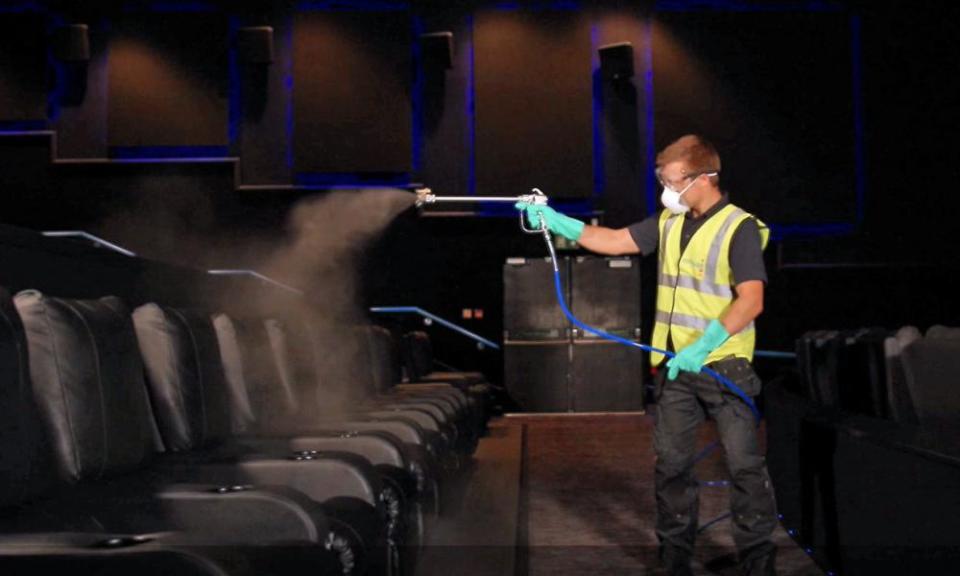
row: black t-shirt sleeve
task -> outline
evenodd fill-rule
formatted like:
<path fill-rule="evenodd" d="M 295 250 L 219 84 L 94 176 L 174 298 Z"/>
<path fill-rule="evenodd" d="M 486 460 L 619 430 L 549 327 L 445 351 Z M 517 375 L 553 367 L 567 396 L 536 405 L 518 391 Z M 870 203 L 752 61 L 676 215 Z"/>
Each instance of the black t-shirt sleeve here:
<path fill-rule="evenodd" d="M 658 249 L 659 239 L 659 215 L 651 216 L 628 226 L 628 230 L 633 240 L 639 249 L 641 254 L 646 255 L 654 253 Z"/>
<path fill-rule="evenodd" d="M 759 227 L 755 218 L 748 218 L 741 223 L 731 240 L 729 258 L 735 284 L 746 281 L 759 280 L 767 283 L 767 276 L 762 251 L 762 245 Z"/>

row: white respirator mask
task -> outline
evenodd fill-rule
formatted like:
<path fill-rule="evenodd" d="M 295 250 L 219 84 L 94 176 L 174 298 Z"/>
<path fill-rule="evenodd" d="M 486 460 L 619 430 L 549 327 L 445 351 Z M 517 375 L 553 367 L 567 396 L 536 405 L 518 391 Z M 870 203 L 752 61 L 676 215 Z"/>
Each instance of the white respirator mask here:
<path fill-rule="evenodd" d="M 690 207 L 682 202 L 681 198 L 693 185 L 699 177 L 703 175 L 710 176 L 714 176 L 718 174 L 717 172 L 699 174 L 693 178 L 691 182 L 679 192 L 674 190 L 668 186 L 664 185 L 660 198 L 663 205 L 674 214 L 683 214 L 689 211 Z"/>

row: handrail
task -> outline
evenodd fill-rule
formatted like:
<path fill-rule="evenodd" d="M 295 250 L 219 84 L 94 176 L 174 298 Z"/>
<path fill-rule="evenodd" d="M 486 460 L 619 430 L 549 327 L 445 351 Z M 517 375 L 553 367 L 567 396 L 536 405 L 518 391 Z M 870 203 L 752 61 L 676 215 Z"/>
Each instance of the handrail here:
<path fill-rule="evenodd" d="M 396 306 L 394 307 L 371 307 L 370 311 L 374 313 L 391 314 L 416 314 L 437 323 L 476 341 L 481 345 L 490 347 L 499 350 L 499 345 L 464 328 L 418 307 L 408 306 Z"/>
<path fill-rule="evenodd" d="M 42 235 L 49 237 L 78 237 L 86 239 L 121 254 L 131 257 L 136 257 L 135 253 L 122 247 L 87 232 L 79 230 L 56 230 L 54 231 L 43 231 Z"/>
<path fill-rule="evenodd" d="M 247 275 L 252 276 L 298 295 L 303 295 L 304 291 L 273 279 L 254 270 L 248 269 L 211 269 L 206 272 L 213 275 Z"/>

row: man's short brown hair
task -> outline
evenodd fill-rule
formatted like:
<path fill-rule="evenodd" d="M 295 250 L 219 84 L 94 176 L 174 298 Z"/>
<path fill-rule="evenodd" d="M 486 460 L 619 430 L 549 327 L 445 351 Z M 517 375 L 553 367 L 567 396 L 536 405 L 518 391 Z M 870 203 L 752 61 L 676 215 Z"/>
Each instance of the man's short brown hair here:
<path fill-rule="evenodd" d="M 678 161 L 683 161 L 687 167 L 687 174 L 691 175 L 715 172 L 719 172 L 721 168 L 720 158 L 714 146 L 702 136 L 690 134 L 679 138 L 663 149 L 656 157 L 656 166 L 658 170 L 667 164 Z M 719 179 L 715 176 L 710 179 L 715 185 Z"/>

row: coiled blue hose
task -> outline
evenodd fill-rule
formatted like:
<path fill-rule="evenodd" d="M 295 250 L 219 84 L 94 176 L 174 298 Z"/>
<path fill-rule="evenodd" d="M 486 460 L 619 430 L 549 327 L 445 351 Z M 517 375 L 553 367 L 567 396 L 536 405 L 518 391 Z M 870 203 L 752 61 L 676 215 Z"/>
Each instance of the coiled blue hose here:
<path fill-rule="evenodd" d="M 585 331 L 602 338 L 646 351 L 659 353 L 669 357 L 675 357 L 674 353 L 651 346 L 632 341 L 589 326 L 582 322 L 574 316 L 567 306 L 563 293 L 557 258 L 549 232 L 544 231 L 544 236 L 552 260 L 556 294 L 560 306 L 564 314 L 571 323 Z M 745 392 L 729 379 L 712 369 L 705 366 L 701 370 L 714 378 L 744 401 L 750 409 L 759 425 L 761 417 L 760 411 L 752 400 Z"/>

